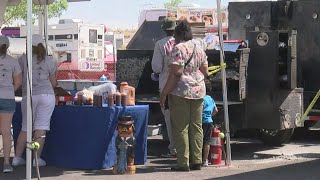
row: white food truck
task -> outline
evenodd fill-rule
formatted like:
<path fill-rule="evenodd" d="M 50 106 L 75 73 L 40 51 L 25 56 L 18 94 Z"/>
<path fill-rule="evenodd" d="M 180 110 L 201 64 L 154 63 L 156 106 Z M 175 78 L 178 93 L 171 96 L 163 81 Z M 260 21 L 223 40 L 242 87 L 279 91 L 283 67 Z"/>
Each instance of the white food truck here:
<path fill-rule="evenodd" d="M 105 55 L 104 41 L 105 25 L 87 24 L 83 23 L 79 20 L 74 20 L 64 19 L 59 21 L 59 24 L 53 25 L 48 25 L 48 46 L 51 48 L 59 66 L 59 70 L 86 71 L 104 71 L 104 53 Z M 21 37 L 26 36 L 27 30 L 26 26 L 21 26 Z M 39 27 L 33 27 L 34 34 L 39 34 Z"/>

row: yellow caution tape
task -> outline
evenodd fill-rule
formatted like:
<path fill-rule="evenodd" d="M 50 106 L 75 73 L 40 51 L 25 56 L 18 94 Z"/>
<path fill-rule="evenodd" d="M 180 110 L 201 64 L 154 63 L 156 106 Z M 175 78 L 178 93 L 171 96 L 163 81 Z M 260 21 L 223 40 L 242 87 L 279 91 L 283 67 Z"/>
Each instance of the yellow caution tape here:
<path fill-rule="evenodd" d="M 225 63 L 221 66 L 222 65 L 216 66 L 212 66 L 208 67 L 209 72 L 209 76 L 214 74 L 218 72 L 223 68 L 226 68 L 226 63 Z"/>
<path fill-rule="evenodd" d="M 300 121 L 302 124 L 305 120 L 305 119 L 309 113 L 311 109 L 312 109 L 315 104 L 320 96 L 320 90 L 319 90 L 311 102 L 301 118 Z"/>

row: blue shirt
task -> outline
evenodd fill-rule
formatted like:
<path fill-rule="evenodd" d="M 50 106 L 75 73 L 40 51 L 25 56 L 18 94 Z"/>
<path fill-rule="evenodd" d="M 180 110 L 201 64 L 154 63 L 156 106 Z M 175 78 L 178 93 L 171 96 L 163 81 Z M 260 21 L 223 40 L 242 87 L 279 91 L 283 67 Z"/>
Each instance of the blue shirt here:
<path fill-rule="evenodd" d="M 205 123 L 212 123 L 213 121 L 212 117 L 212 113 L 213 111 L 216 107 L 214 100 L 210 96 L 206 95 L 207 96 L 204 96 L 203 100 L 204 100 L 203 104 L 202 121 L 203 125 Z"/>

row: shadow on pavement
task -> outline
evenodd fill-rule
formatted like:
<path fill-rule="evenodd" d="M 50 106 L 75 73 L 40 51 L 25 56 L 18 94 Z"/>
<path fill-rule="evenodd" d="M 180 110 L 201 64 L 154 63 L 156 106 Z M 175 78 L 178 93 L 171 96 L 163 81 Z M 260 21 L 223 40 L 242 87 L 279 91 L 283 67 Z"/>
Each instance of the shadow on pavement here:
<path fill-rule="evenodd" d="M 136 172 L 136 174 L 145 174 L 159 172 L 172 172 L 169 167 L 137 167 Z M 86 172 L 82 175 L 85 176 L 93 176 L 91 177 L 99 176 L 110 175 L 117 176 L 112 173 L 112 169 L 107 169 L 109 170 L 103 170 Z M 121 176 L 120 174 L 119 176 Z"/>
<path fill-rule="evenodd" d="M 257 179 L 261 180 L 268 179 L 279 179 L 283 180 L 290 179 L 290 180 L 299 179 L 320 179 L 319 166 L 320 168 L 320 160 L 313 160 L 311 161 L 261 170 L 260 170 L 224 177 L 218 179 L 234 180 L 232 179 L 245 180 Z M 161 154 L 168 152 L 168 142 L 164 141 L 161 139 L 148 139 L 148 160 L 145 166 L 137 166 L 137 174 L 146 174 L 158 172 L 171 172 L 170 167 L 177 162 L 174 158 L 161 158 Z M 232 139 L 232 160 L 250 160 L 277 157 L 277 155 L 263 154 L 259 153 L 257 158 L 252 157 L 258 152 L 280 148 L 278 147 L 273 147 L 265 145 L 259 141 L 245 137 L 241 139 Z M 112 175 L 112 169 L 89 171 L 90 170 L 72 169 L 58 168 L 50 166 L 40 168 L 41 177 L 54 177 L 58 179 L 64 178 L 64 175 L 71 175 L 75 174 L 92 178 L 95 176 Z M 14 172 L 10 174 L 4 174 L 0 171 L 0 180 L 20 180 L 25 179 L 25 172 L 26 170 L 24 166 L 20 167 L 14 168 Z M 318 139 L 311 138 L 312 142 L 305 142 L 304 138 L 302 139 L 294 139 L 296 144 L 300 147 L 305 147 L 314 146 L 319 144 Z M 295 154 L 294 156 L 298 158 L 320 158 L 320 152 L 318 153 Z M 318 137 L 319 132 L 312 132 L 311 137 Z M 2 170 L 3 158 L 0 158 L 0 170 Z M 35 168 L 32 170 L 33 178 L 36 178 Z M 310 176 L 311 173 L 314 176 Z"/>
<path fill-rule="evenodd" d="M 316 160 L 293 164 L 282 166 L 266 169 L 249 172 L 233 175 L 223 177 L 219 178 L 209 178 L 205 180 L 209 180 L 214 179 L 221 180 L 252 180 L 256 179 L 263 180 L 272 180 L 270 179 L 279 180 L 298 180 L 302 179 L 307 180 L 319 180 L 320 178 L 319 168 L 320 166 L 320 160 Z"/>
<path fill-rule="evenodd" d="M 47 167 L 40 168 L 40 173 L 41 177 L 57 177 L 61 176 L 65 174 L 69 174 L 75 172 L 80 172 L 76 170 L 67 169 L 69 170 L 49 166 L 45 166 Z M 26 175 L 26 169 L 24 166 L 20 166 L 18 167 L 14 167 L 14 172 L 5 174 L 1 172 L 0 173 L 0 180 L 20 180 L 25 179 Z M 33 168 L 32 171 L 32 178 L 37 178 L 35 168 Z M 1 161 L 0 168 L 2 172 L 2 170 L 3 158 L 1 158 L 0 163 Z"/>
<path fill-rule="evenodd" d="M 161 139 L 148 139 L 148 149 L 147 153 L 148 157 L 149 160 L 149 156 L 161 157 L 161 154 L 168 153 L 169 151 L 168 146 L 169 144 L 170 143 Z"/>

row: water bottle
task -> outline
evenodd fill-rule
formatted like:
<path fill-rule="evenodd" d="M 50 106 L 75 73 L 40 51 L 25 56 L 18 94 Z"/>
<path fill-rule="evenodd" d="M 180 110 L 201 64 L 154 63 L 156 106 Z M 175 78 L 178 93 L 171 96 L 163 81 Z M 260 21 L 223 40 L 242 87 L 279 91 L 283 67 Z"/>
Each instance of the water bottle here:
<path fill-rule="evenodd" d="M 104 74 L 100 77 L 100 81 L 106 81 L 107 79 L 107 78 Z"/>

